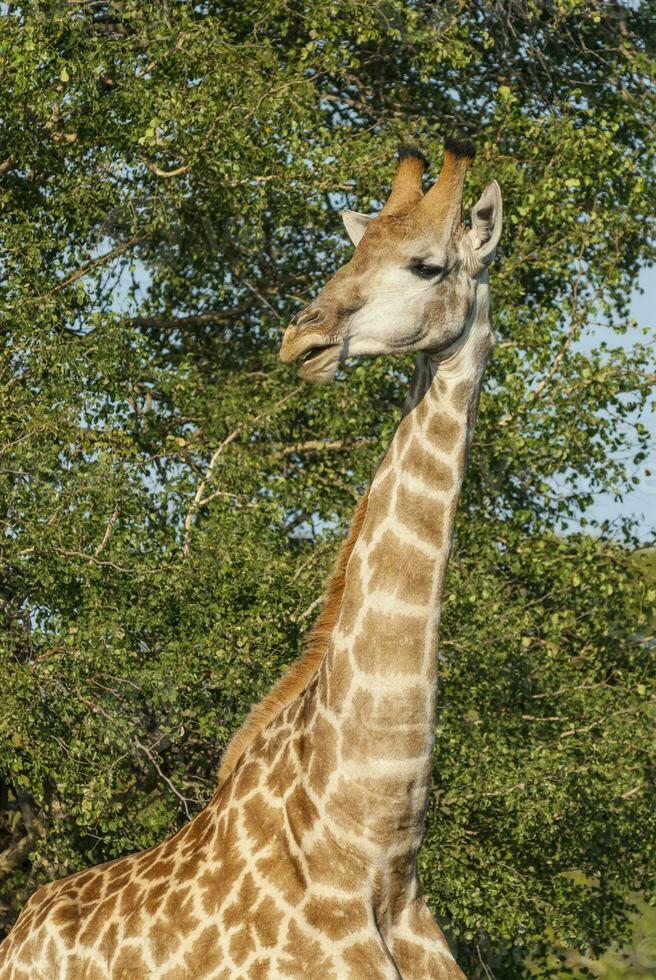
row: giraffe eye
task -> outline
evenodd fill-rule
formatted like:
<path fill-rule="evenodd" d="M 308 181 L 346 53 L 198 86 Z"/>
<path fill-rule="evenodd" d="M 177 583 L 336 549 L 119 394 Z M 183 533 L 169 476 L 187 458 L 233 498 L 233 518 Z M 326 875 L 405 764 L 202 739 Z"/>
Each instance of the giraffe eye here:
<path fill-rule="evenodd" d="M 442 266 L 429 264 L 419 261 L 410 264 L 410 271 L 417 276 L 426 280 L 431 279 L 441 274 L 444 270 Z"/>

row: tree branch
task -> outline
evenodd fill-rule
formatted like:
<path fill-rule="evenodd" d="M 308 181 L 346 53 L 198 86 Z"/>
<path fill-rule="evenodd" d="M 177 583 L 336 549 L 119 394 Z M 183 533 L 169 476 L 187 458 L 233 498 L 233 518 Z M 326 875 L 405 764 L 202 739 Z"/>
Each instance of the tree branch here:
<path fill-rule="evenodd" d="M 25 799 L 18 798 L 17 804 L 26 831 L 24 835 L 0 852 L 0 879 L 5 878 L 23 862 L 28 855 L 36 837 L 43 829 L 41 822 L 34 814 L 31 804 Z"/>
<path fill-rule="evenodd" d="M 191 531 L 196 512 L 210 500 L 212 496 L 205 497 L 205 489 L 211 477 L 215 467 L 223 451 L 246 429 L 255 425 L 264 418 L 274 413 L 301 390 L 301 386 L 297 386 L 265 412 L 261 413 L 251 420 L 235 428 L 219 445 L 211 456 L 205 475 L 201 480 L 198 485 L 184 522 L 183 552 L 186 557 L 190 552 L 190 545 Z"/>
<path fill-rule="evenodd" d="M 131 318 L 128 322 L 139 327 L 149 327 L 166 330 L 175 330 L 187 327 L 195 327 L 235 319 L 253 307 L 256 301 L 256 297 L 250 296 L 233 308 L 205 312 L 200 314 L 194 314 L 178 317 L 152 316 L 142 316 Z"/>
<path fill-rule="evenodd" d="M 345 448 L 346 444 L 344 440 L 339 440 L 329 441 L 317 439 L 313 439 L 283 447 L 280 451 L 280 455 L 286 456 L 296 453 L 300 453 L 314 451 L 339 451 Z"/>
<path fill-rule="evenodd" d="M 109 567 L 119 572 L 123 573 L 144 575 L 147 574 L 155 574 L 158 569 L 140 568 L 128 568 L 106 559 L 101 559 L 80 550 L 72 549 L 56 548 L 57 553 L 64 557 L 73 558 L 78 558 L 99 567 Z"/>
<path fill-rule="evenodd" d="M 302 613 L 295 617 L 295 622 L 301 622 L 305 619 L 309 617 L 312 613 L 322 601 L 324 597 L 323 593 L 316 598 L 310 604 Z"/>
<path fill-rule="evenodd" d="M 34 829 L 17 841 L 10 845 L 0 853 L 0 878 L 6 877 L 25 860 L 32 846 L 36 833 Z"/>
<path fill-rule="evenodd" d="M 97 558 L 105 548 L 109 541 L 113 532 L 113 529 L 120 512 L 117 508 L 111 516 L 106 526 L 102 540 L 96 548 L 93 555 Z"/>
<path fill-rule="evenodd" d="M 564 343 L 556 355 L 542 380 L 537 386 L 533 394 L 534 400 L 539 400 L 549 382 L 558 370 L 561 363 L 574 340 L 580 327 L 585 321 L 586 313 L 590 306 L 589 302 L 583 313 L 577 317 L 576 315 L 579 303 L 579 290 L 583 277 L 585 269 L 583 262 L 583 258 L 588 242 L 587 229 L 579 251 L 577 275 L 573 287 L 570 308 L 571 325 Z M 597 291 L 591 301 L 592 303 L 598 295 Z"/>
<path fill-rule="evenodd" d="M 56 293 L 72 284 L 85 276 L 93 269 L 107 262 L 129 250 L 133 246 L 145 240 L 149 236 L 136 236 L 107 252 L 81 267 L 67 278 L 58 283 L 48 291 L 51 294 Z"/>
<path fill-rule="evenodd" d="M 135 737 L 135 743 L 137 747 L 149 760 L 160 777 L 167 785 L 175 795 L 179 798 L 183 805 L 187 819 L 191 820 L 191 814 L 188 807 L 188 802 L 196 802 L 185 797 L 176 787 L 170 779 L 162 770 L 153 754 L 141 741 L 138 737 Z"/>
<path fill-rule="evenodd" d="M 190 169 L 190 165 L 188 164 L 182 165 L 171 170 L 165 170 L 143 159 L 143 162 L 148 169 L 158 177 L 167 179 L 176 177 L 182 175 Z"/>
<path fill-rule="evenodd" d="M 535 389 L 533 395 L 534 400 L 539 400 L 542 396 L 549 382 L 557 372 L 560 365 L 575 338 L 579 328 L 583 321 L 583 317 L 572 321 L 569 331 L 565 340 L 546 373 Z"/>

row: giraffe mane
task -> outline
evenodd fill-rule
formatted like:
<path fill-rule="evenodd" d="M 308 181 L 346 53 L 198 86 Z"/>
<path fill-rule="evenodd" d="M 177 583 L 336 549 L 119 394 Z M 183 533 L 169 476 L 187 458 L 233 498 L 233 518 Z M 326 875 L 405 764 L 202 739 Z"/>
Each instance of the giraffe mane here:
<path fill-rule="evenodd" d="M 367 510 L 368 490 L 360 500 L 356 508 L 348 535 L 340 550 L 332 573 L 326 585 L 321 612 L 307 637 L 302 655 L 283 675 L 259 703 L 252 708 L 241 727 L 232 738 L 223 755 L 219 769 L 217 790 L 222 787 L 236 767 L 246 750 L 260 732 L 305 690 L 323 662 L 339 612 L 345 584 L 346 568 L 362 528 Z"/>

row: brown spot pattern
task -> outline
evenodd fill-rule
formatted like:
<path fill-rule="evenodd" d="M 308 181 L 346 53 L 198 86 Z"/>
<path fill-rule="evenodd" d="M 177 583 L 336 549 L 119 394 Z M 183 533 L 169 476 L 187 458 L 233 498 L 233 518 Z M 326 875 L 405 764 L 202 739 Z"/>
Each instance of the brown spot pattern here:
<path fill-rule="evenodd" d="M 279 965 L 281 975 L 295 978 L 308 977 L 320 977 L 324 980 L 339 980 L 333 968 L 329 959 L 318 942 L 302 932 L 298 925 L 292 920 L 289 924 L 286 943 L 284 947 L 284 956 L 280 956 Z"/>
<path fill-rule="evenodd" d="M 386 530 L 371 551 L 369 561 L 372 571 L 369 581 L 370 591 L 382 591 L 395 596 L 405 602 L 421 604 L 426 603 L 430 597 L 434 572 L 434 561 L 411 545 L 402 541 L 390 530 Z"/>
<path fill-rule="evenodd" d="M 312 737 L 315 748 L 311 758 L 308 770 L 308 777 L 310 785 L 313 791 L 320 796 L 324 793 L 328 782 L 337 762 L 337 737 L 333 727 L 323 716 L 318 716 L 313 727 Z"/>
<path fill-rule="evenodd" d="M 408 453 L 404 466 L 404 471 L 425 484 L 429 488 L 447 492 L 452 489 L 454 484 L 453 475 L 449 467 L 425 449 L 416 440 L 412 447 L 412 451 Z"/>
<path fill-rule="evenodd" d="M 423 646 L 423 635 L 424 617 L 418 616 L 375 612 L 369 611 L 364 618 L 363 625 L 353 645 L 353 654 L 359 668 L 364 671 L 370 671 L 375 674 L 405 673 L 412 674 L 416 671 L 416 651 Z"/>
<path fill-rule="evenodd" d="M 246 873 L 235 898 L 230 905 L 226 907 L 223 913 L 222 920 L 224 926 L 226 930 L 230 930 L 239 924 L 243 917 L 244 910 L 250 910 L 255 906 L 258 896 L 258 891 L 255 885 L 254 879 L 250 873 Z"/>
<path fill-rule="evenodd" d="M 384 848 L 389 841 L 398 837 L 400 829 L 408 830 L 412 838 L 416 833 L 422 817 L 415 812 L 409 799 L 396 797 L 385 798 L 379 793 L 368 794 L 363 791 L 363 785 L 341 778 L 327 806 L 328 813 L 336 825 L 342 828 L 344 832 L 350 835 L 368 839 Z M 393 860 L 400 877 L 407 880 L 411 868 L 405 856 Z"/>
<path fill-rule="evenodd" d="M 428 438 L 437 448 L 446 452 L 450 452 L 455 446 L 462 431 L 462 423 L 443 412 L 436 412 L 430 419 L 426 430 Z"/>
<path fill-rule="evenodd" d="M 251 804 L 244 813 L 244 827 L 249 838 L 248 846 L 252 849 L 252 853 L 257 853 L 267 846 L 278 827 L 278 816 L 276 811 L 269 806 L 261 794 L 257 794 L 252 797 Z"/>
<path fill-rule="evenodd" d="M 255 948 L 254 938 L 252 934 L 252 924 L 246 919 L 238 930 L 230 937 L 229 944 L 230 955 L 233 961 L 239 966 L 243 963 L 248 956 Z"/>
<path fill-rule="evenodd" d="M 303 910 L 306 921 L 318 930 L 325 933 L 331 940 L 340 940 L 346 937 L 351 932 L 358 931 L 366 926 L 368 918 L 364 902 L 357 899 L 348 900 L 335 897 L 327 898 L 318 896 L 308 901 Z"/>
<path fill-rule="evenodd" d="M 343 957 L 350 970 L 349 980 L 364 980 L 369 977 L 375 977 L 378 971 L 383 971 L 389 966 L 389 962 L 382 949 L 380 943 L 373 939 L 353 944 L 344 951 Z"/>
<path fill-rule="evenodd" d="M 356 855 L 341 847 L 336 847 L 327 837 L 320 837 L 306 854 L 306 861 L 311 881 L 324 886 L 334 887 L 341 890 L 352 890 L 354 881 L 366 872 L 365 863 Z"/>
<path fill-rule="evenodd" d="M 283 913 L 278 908 L 274 900 L 270 897 L 264 897 L 253 913 L 253 925 L 258 936 L 262 944 L 266 947 L 272 947 L 277 943 L 279 934 L 280 925 L 283 918 Z"/>
<path fill-rule="evenodd" d="M 342 633 L 347 635 L 351 633 L 365 598 L 362 585 L 362 561 L 358 555 L 354 554 L 350 560 L 347 577 L 348 583 L 348 588 L 345 593 L 338 622 L 339 629 Z"/>
<path fill-rule="evenodd" d="M 292 784 L 296 776 L 296 766 L 291 754 L 289 747 L 287 745 L 271 768 L 266 780 L 269 791 L 273 794 L 282 796 L 291 783 Z"/>
<path fill-rule="evenodd" d="M 303 899 L 307 885 L 302 867 L 297 856 L 291 848 L 282 829 L 279 829 L 270 842 L 266 854 L 257 861 L 256 866 L 258 870 L 284 898 L 291 905 L 298 905 Z"/>
<path fill-rule="evenodd" d="M 426 752 L 426 727 L 401 728 L 393 715 L 385 714 L 384 705 L 369 693 L 360 689 L 353 697 L 352 710 L 343 726 L 343 758 L 358 761 L 405 758 L 411 756 L 418 756 Z M 412 703 L 405 705 L 411 717 L 416 718 Z"/>
<path fill-rule="evenodd" d="M 443 532 L 444 510 L 442 505 L 433 501 L 426 501 L 424 496 L 408 488 L 401 483 L 397 489 L 396 516 L 408 529 L 422 540 L 437 548 L 441 547 L 443 543 Z M 434 564 L 431 569 L 434 573 Z"/>
<path fill-rule="evenodd" d="M 268 980 L 271 976 L 271 960 L 268 958 L 260 958 L 253 962 L 249 968 L 247 976 L 248 976 L 248 980 Z"/>
<path fill-rule="evenodd" d="M 333 656 L 335 651 L 331 650 L 327 657 L 325 671 L 328 676 L 327 686 L 326 705 L 328 709 L 338 713 L 345 701 L 353 682 L 353 673 L 346 657 L 342 655 L 338 657 Z"/>
<path fill-rule="evenodd" d="M 304 833 L 313 828 L 319 820 L 319 814 L 314 804 L 303 787 L 299 783 L 288 798 L 285 805 L 290 831 L 297 846 L 300 851 Z M 313 756 L 317 755 L 321 750 L 318 746 L 313 753 Z"/>
<path fill-rule="evenodd" d="M 369 495 L 368 508 L 361 535 L 361 540 L 369 546 L 373 535 L 389 512 L 390 502 L 390 496 L 395 480 L 395 470 L 391 465 L 386 468 L 384 476 L 377 475 Z M 351 577 L 349 568 L 347 573 L 345 591 L 349 590 Z"/>

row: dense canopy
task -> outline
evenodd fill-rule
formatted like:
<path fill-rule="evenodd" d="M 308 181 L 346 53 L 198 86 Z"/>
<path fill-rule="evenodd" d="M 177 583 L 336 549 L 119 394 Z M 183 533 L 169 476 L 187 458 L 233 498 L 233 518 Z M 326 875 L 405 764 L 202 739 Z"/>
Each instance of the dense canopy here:
<path fill-rule="evenodd" d="M 649 340 L 628 317 L 627 300 L 640 268 L 654 259 L 654 3 L 577 0 L 431 3 L 427 0 L 180 2 L 172 0 L 53 0 L 4 6 L 0 61 L 1 174 L 0 559 L 0 918 L 7 929 L 32 889 L 46 880 L 163 839 L 210 797 L 221 750 L 246 712 L 297 655 L 347 519 L 399 417 L 411 363 L 385 360 L 352 365 L 335 385 L 320 390 L 300 383 L 276 358 L 281 328 L 351 251 L 336 213 L 345 206 L 374 211 L 387 194 L 398 142 L 417 141 L 438 171 L 444 132 L 473 137 L 479 150 L 465 190 L 470 204 L 493 176 L 505 194 L 506 230 L 492 275 L 497 349 L 488 374 L 447 583 L 434 782 L 420 874 L 464 970 L 472 977 L 572 974 L 575 948 L 593 955 L 623 935 L 627 899 L 653 885 L 656 868 L 653 757 L 654 684 L 645 622 L 654 596 L 637 571 L 630 522 L 595 527 L 589 509 L 599 490 L 622 495 L 642 459 L 648 433 L 639 417 L 654 379 Z"/>

